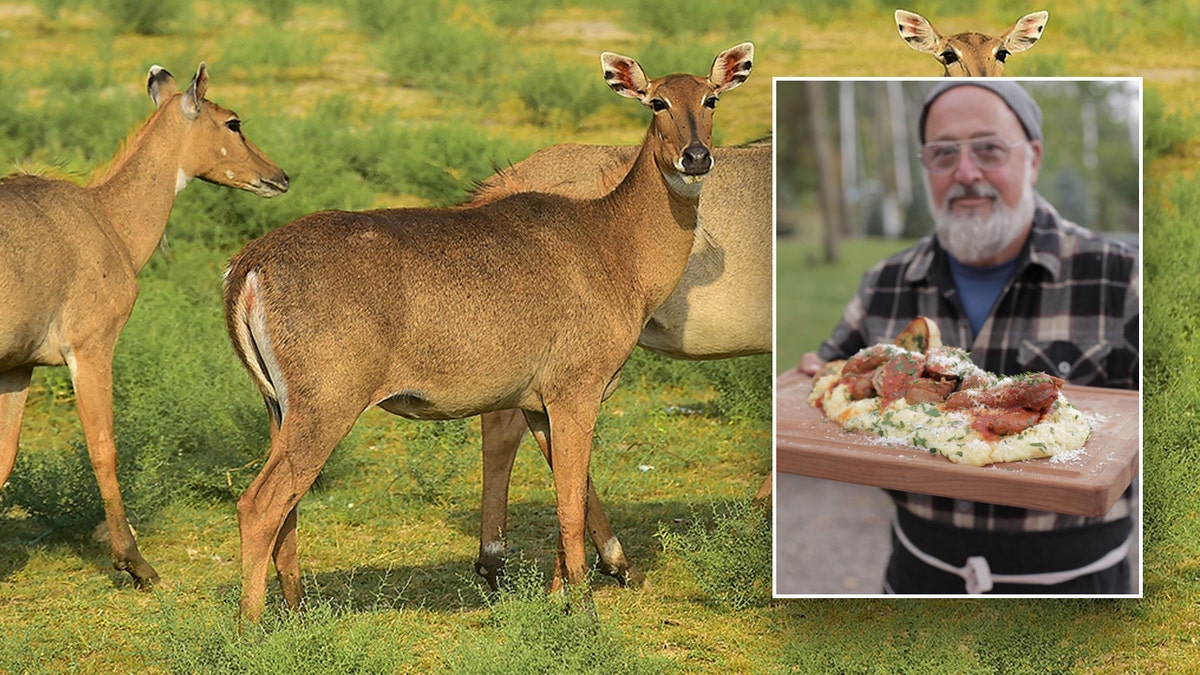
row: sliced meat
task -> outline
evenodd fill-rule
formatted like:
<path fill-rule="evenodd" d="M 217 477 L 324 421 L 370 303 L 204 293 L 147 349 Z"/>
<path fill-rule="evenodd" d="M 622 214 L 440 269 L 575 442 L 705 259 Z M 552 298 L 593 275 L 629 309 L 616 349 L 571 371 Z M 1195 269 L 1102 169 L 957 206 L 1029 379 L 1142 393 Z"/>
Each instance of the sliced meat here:
<path fill-rule="evenodd" d="M 847 388 L 850 399 L 855 401 L 876 396 L 876 391 L 872 381 L 872 377 L 873 373 L 866 373 L 862 374 L 852 375 L 843 380 Z"/>
<path fill-rule="evenodd" d="M 905 399 L 909 404 L 924 403 L 942 403 L 953 391 L 957 381 L 950 379 L 920 378 L 910 386 L 905 395 Z"/>
<path fill-rule="evenodd" d="M 872 380 L 874 386 L 881 398 L 881 410 L 886 409 L 892 402 L 904 398 L 908 390 L 919 378 L 924 368 L 924 359 L 923 355 L 911 352 L 901 352 L 899 355 L 885 363 L 876 370 Z"/>
<path fill-rule="evenodd" d="M 843 375 L 860 374 L 868 373 L 875 370 L 900 352 L 895 346 L 886 344 L 878 344 L 862 350 L 847 360 L 842 371 Z"/>
<path fill-rule="evenodd" d="M 960 389 L 965 390 L 982 390 L 994 385 L 997 381 L 996 377 L 989 374 L 984 371 L 967 375 L 963 378 Z"/>
<path fill-rule="evenodd" d="M 1026 410 L 1013 410 L 1009 411 L 987 411 L 977 416 L 971 425 L 986 438 L 1004 436 L 1019 433 L 1037 424 L 1041 417 L 1041 412 Z"/>
<path fill-rule="evenodd" d="M 981 407 L 1009 410 L 1024 409 L 1042 412 L 1050 408 L 1057 399 L 1059 390 L 1063 383 L 1061 379 L 1041 373 L 1033 373 L 1011 378 L 1007 378 L 995 386 L 981 389 L 969 389 L 965 380 L 961 390 L 951 395 L 946 402 L 946 409 L 957 409 Z"/>

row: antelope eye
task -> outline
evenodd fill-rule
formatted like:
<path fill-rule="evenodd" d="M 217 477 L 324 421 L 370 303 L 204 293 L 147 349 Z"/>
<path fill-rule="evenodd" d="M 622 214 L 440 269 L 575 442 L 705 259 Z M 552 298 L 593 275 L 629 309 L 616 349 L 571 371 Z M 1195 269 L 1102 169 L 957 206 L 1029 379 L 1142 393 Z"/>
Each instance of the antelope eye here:
<path fill-rule="evenodd" d="M 1009 56 L 1010 52 L 1004 49 L 1001 49 L 996 52 L 995 59 L 1001 63 L 1005 63 L 1008 56 Z"/>
<path fill-rule="evenodd" d="M 711 108 L 715 108 L 719 99 L 715 96 L 711 96 L 706 99 L 704 103 L 705 107 Z"/>
<path fill-rule="evenodd" d="M 947 50 L 941 54 L 941 59 L 944 64 L 948 65 L 957 62 L 958 58 L 956 54 L 951 50 Z"/>
<path fill-rule="evenodd" d="M 657 98 L 650 101 L 650 106 L 653 111 L 656 112 L 667 110 L 669 106 L 663 99 Z"/>
<path fill-rule="evenodd" d="M 235 133 L 241 133 L 241 121 L 237 119 L 232 119 L 226 122 L 226 127 L 231 131 Z"/>

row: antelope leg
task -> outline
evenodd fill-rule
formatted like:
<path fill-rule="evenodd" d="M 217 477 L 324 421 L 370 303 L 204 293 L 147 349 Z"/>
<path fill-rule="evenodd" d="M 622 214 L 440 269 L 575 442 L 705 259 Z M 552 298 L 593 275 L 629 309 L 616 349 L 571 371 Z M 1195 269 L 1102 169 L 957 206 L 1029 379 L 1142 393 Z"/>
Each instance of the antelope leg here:
<path fill-rule="evenodd" d="M 19 444 L 20 427 L 32 372 L 32 367 L 21 367 L 0 374 L 0 489 L 5 484 L 10 476 L 14 466 Z"/>
<path fill-rule="evenodd" d="M 506 562 L 506 545 L 505 541 L 508 492 L 514 460 L 527 426 L 520 411 L 515 409 L 491 412 L 481 415 L 481 422 L 483 454 L 483 479 L 481 509 L 481 529 L 479 555 L 475 564 L 475 572 L 485 578 L 492 591 L 498 590 L 498 581 Z"/>
<path fill-rule="evenodd" d="M 73 376 L 77 405 L 91 462 L 103 501 L 115 568 L 130 573 L 137 588 L 148 589 L 159 581 L 159 576 L 140 553 L 128 523 L 116 475 L 117 459 L 113 433 L 112 350 L 91 354 L 76 350 L 69 362 Z"/>
<path fill-rule="evenodd" d="M 320 415 L 295 404 L 272 439 L 269 457 L 262 470 L 237 503 L 242 565 L 242 591 L 239 612 L 240 620 L 254 622 L 260 620 L 264 609 L 269 558 L 274 556 L 285 600 L 289 607 L 296 607 L 304 595 L 296 555 L 297 505 L 314 481 L 338 442 L 347 434 L 357 417 L 354 412 L 331 410 L 327 404 Z"/>

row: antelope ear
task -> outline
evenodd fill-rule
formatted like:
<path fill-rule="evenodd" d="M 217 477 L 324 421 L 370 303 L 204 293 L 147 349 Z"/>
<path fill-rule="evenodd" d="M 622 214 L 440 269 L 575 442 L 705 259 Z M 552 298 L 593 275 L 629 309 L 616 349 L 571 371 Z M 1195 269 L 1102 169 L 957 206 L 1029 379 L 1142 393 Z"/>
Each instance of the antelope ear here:
<path fill-rule="evenodd" d="M 925 17 L 918 14 L 897 8 L 894 16 L 900 35 L 913 50 L 937 55 L 940 51 L 939 46 L 942 36 Z"/>
<path fill-rule="evenodd" d="M 1023 52 L 1033 46 L 1040 38 L 1048 19 L 1048 11 L 1040 11 L 1023 16 L 1007 31 L 1002 36 L 1002 41 L 1006 49 L 1011 53 Z"/>
<path fill-rule="evenodd" d="M 745 42 L 724 51 L 717 56 L 711 67 L 708 79 L 716 88 L 717 93 L 728 91 L 740 86 L 748 77 L 751 71 L 753 63 L 754 47 L 752 43 Z"/>
<path fill-rule="evenodd" d="M 190 85 L 181 100 L 181 104 L 184 116 L 189 120 L 194 120 L 198 117 L 202 107 L 208 84 L 208 76 L 205 62 L 201 62 L 195 75 L 192 80 Z"/>
<path fill-rule="evenodd" d="M 147 86 L 147 91 L 152 101 L 156 107 L 169 98 L 177 91 L 176 83 L 171 73 L 161 66 L 153 65 L 149 71 Z"/>
<path fill-rule="evenodd" d="M 636 99 L 645 103 L 649 85 L 649 81 L 639 63 L 634 59 L 610 52 L 603 52 L 600 57 L 605 80 L 609 87 L 619 95 Z"/>

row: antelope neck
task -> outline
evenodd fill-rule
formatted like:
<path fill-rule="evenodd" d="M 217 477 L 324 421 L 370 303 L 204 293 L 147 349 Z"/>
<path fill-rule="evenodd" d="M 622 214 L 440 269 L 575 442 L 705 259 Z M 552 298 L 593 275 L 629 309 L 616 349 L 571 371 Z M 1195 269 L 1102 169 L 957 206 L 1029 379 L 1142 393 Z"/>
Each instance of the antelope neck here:
<path fill-rule="evenodd" d="M 625 204 L 627 221 L 626 235 L 630 238 L 631 253 L 639 259 L 640 284 L 648 293 L 647 317 L 664 302 L 682 276 L 694 241 L 699 201 L 699 180 L 693 194 L 681 195 L 672 188 L 672 181 L 659 165 L 650 146 L 645 143 L 624 180 L 604 200 L 610 205 Z"/>
<path fill-rule="evenodd" d="M 109 172 L 89 187 L 106 220 L 124 245 L 134 269 L 140 271 L 153 253 L 164 233 L 177 191 L 178 177 L 181 171 L 179 150 L 185 129 L 180 121 L 167 114 L 176 103 L 173 99 L 160 107 L 134 136 L 127 147 L 120 152 Z"/>

